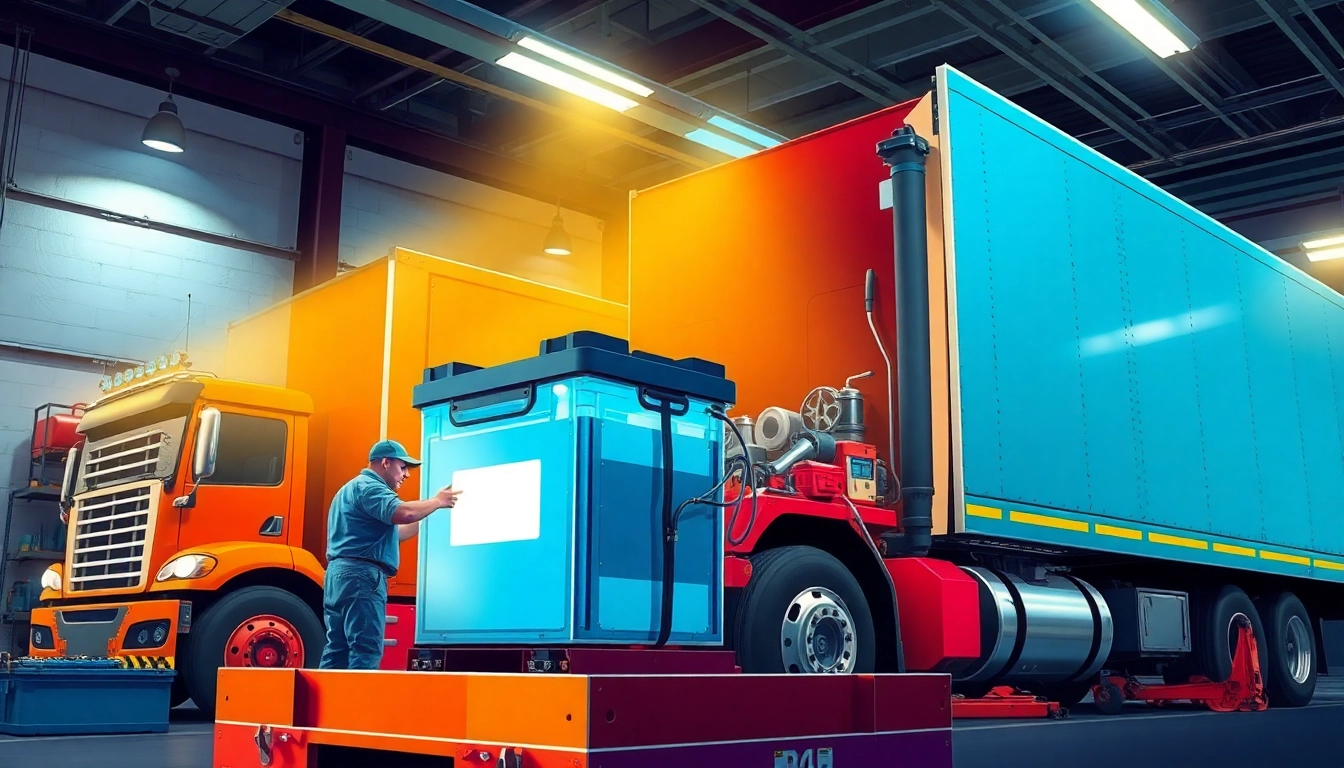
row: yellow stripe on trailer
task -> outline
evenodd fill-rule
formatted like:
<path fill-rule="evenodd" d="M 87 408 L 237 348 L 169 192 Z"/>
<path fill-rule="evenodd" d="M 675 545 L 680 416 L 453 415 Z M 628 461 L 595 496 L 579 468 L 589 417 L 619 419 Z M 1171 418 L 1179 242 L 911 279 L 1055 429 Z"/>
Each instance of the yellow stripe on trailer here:
<path fill-rule="evenodd" d="M 1095 527 L 1095 532 L 1100 535 L 1108 536 L 1133 540 L 1143 540 L 1143 532 L 1140 530 L 1098 523 Z"/>
<path fill-rule="evenodd" d="M 1214 551 L 1226 554 L 1231 554 L 1249 557 L 1256 557 L 1257 551 L 1253 548 L 1215 542 L 1213 546 Z"/>
<path fill-rule="evenodd" d="M 1150 542 L 1195 549 L 1207 550 L 1209 546 L 1208 542 L 1203 540 L 1158 533 L 1149 531 L 1148 536 Z"/>
<path fill-rule="evenodd" d="M 1085 533 L 1090 532 L 1089 523 L 1033 513 L 1010 511 L 1010 520 L 1026 524 Z"/>
<path fill-rule="evenodd" d="M 1311 565 L 1311 560 L 1307 557 L 1265 550 L 1261 550 L 1260 557 L 1263 559 L 1280 562 L 1302 565 Z"/>
<path fill-rule="evenodd" d="M 1002 519 L 1003 513 L 1001 509 L 973 504 L 966 504 L 966 514 L 971 516 L 992 519 Z"/>

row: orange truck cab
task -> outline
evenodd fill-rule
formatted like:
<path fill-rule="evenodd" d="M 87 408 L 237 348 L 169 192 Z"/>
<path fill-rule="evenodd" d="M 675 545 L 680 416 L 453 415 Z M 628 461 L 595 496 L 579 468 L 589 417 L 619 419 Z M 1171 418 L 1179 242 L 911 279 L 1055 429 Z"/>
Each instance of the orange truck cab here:
<path fill-rule="evenodd" d="M 323 628 L 320 615 L 323 566 L 303 544 L 307 462 L 294 458 L 306 456 L 312 399 L 301 392 L 182 371 L 133 385 L 102 398 L 87 410 L 78 427 L 85 441 L 68 467 L 64 489 L 70 524 L 64 563 L 52 567 L 43 578 L 43 606 L 34 612 L 29 646 L 33 656 L 114 656 L 134 665 L 175 665 L 179 671 L 174 696 L 176 705 L 190 696 L 212 701 L 217 666 L 299 666 L 322 646 Z"/>
<path fill-rule="evenodd" d="M 421 424 L 409 392 L 430 365 L 450 358 L 492 365 L 535 354 L 535 342 L 586 327 L 623 338 L 629 329 L 626 306 L 399 248 L 389 255 L 230 326 L 224 377 L 191 370 L 179 355 L 127 371 L 104 383 L 105 396 L 89 406 L 77 427 L 84 441 L 67 464 L 63 490 L 69 522 L 65 559 L 44 573 L 41 606 L 32 612 L 29 654 L 36 657 L 87 656 L 120 658 L 127 666 L 166 665 L 176 668 L 173 705 L 191 699 L 205 712 L 213 713 L 219 667 L 316 667 L 325 637 L 321 606 L 328 505 L 338 489 L 366 465 L 369 446 L 388 437 L 418 451 Z M 401 571 L 389 584 L 388 644 L 408 643 L 415 593 L 416 541 L 402 544 Z M 434 491 L 407 482 L 401 494 L 409 500 Z M 389 652 L 385 666 L 405 657 Z"/>

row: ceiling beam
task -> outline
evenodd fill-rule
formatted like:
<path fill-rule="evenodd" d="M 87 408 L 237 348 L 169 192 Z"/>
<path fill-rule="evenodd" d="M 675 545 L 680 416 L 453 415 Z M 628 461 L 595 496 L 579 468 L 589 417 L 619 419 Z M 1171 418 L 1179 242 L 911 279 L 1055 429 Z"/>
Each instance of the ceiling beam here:
<path fill-rule="evenodd" d="M 1295 0 L 1296 4 L 1303 14 L 1307 16 L 1323 37 L 1340 57 L 1344 60 L 1344 48 L 1339 41 L 1325 25 L 1316 13 L 1314 9 L 1304 0 Z"/>
<path fill-rule="evenodd" d="M 163 69 L 172 65 L 181 71 L 175 83 L 175 93 L 260 119 L 306 131 L 326 126 L 344 131 L 353 146 L 543 201 L 563 200 L 566 207 L 602 218 L 622 216 L 627 204 L 625 194 L 581 178 L 558 173 L 446 137 L 357 110 L 314 93 L 250 71 L 244 71 L 188 49 L 166 47 L 162 41 L 147 36 L 111 32 L 105 25 L 92 26 L 89 20 L 39 8 L 33 3 L 5 0 L 0 3 L 0 14 L 14 22 L 34 29 L 33 53 L 158 89 L 162 87 Z"/>
<path fill-rule="evenodd" d="M 933 0 L 936 6 L 971 30 L 1046 83 L 1054 87 L 1100 121 L 1119 133 L 1156 160 L 1171 154 L 1171 150 L 1118 108 L 1106 100 L 1077 76 L 1049 61 L 1048 49 L 1033 47 L 1002 20 L 995 18 L 977 3 L 964 0 Z"/>
<path fill-rule="evenodd" d="M 815 37 L 757 6 L 749 0 L 690 0 L 690 1 L 786 53 L 794 59 L 832 76 L 838 81 L 883 106 L 889 106 L 911 98 L 911 94 L 890 78 L 832 49 L 817 47 L 819 42 Z"/>
<path fill-rule="evenodd" d="M 1344 96 L 1344 77 L 1331 63 L 1327 54 L 1302 26 L 1292 14 L 1291 10 L 1280 5 L 1279 0 L 1255 0 L 1258 4 L 1310 62 L 1340 94 Z"/>
<path fill-rule="evenodd" d="M 343 42 L 333 39 L 327 39 L 311 51 L 301 57 L 291 73 L 292 76 L 299 76 L 323 64 L 343 51 L 346 47 Z M 384 26 L 382 22 L 367 18 L 362 18 L 346 30 L 354 35 L 363 37 L 373 33 Z"/>

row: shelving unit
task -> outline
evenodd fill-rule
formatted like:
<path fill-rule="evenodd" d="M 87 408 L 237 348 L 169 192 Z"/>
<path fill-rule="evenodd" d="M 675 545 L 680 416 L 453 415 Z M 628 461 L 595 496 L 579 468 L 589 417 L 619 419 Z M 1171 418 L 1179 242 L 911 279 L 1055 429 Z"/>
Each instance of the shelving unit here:
<path fill-rule="evenodd" d="M 68 410 L 73 414 L 82 407 L 51 403 L 34 409 L 33 434 L 34 441 L 26 486 L 8 492 L 3 538 L 0 544 L 0 626 L 13 626 L 9 651 L 22 654 L 27 652 L 27 627 L 31 617 L 31 610 L 12 610 L 8 598 L 19 573 L 35 570 L 28 566 L 34 563 L 43 565 L 64 559 L 64 551 L 42 548 L 50 545 L 45 542 L 37 542 L 40 548 L 18 551 L 14 537 L 16 512 L 22 511 L 29 515 L 35 514 L 47 516 L 41 527 L 45 531 L 59 523 L 59 504 L 61 497 L 61 469 L 68 446 L 57 444 L 51 429 L 51 417 L 57 408 Z M 41 569 L 29 576 L 29 604 L 35 604 L 40 591 Z"/>

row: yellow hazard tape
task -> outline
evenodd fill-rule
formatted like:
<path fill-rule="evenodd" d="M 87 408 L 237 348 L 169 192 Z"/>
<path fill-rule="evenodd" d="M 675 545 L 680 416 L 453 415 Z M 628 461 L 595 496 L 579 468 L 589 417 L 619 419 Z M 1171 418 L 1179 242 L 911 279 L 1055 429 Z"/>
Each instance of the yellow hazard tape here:
<path fill-rule="evenodd" d="M 123 667 L 131 669 L 174 669 L 174 657 L 126 655 L 117 657 Z"/>

